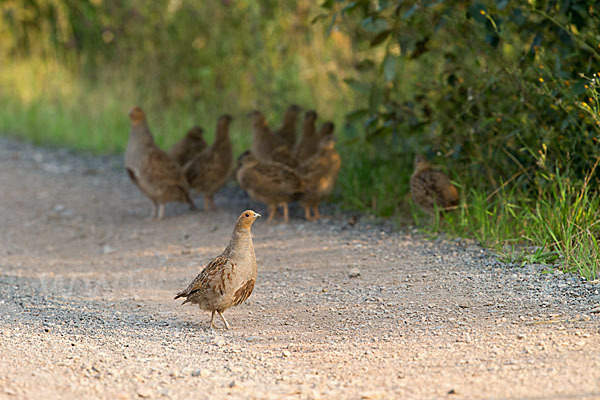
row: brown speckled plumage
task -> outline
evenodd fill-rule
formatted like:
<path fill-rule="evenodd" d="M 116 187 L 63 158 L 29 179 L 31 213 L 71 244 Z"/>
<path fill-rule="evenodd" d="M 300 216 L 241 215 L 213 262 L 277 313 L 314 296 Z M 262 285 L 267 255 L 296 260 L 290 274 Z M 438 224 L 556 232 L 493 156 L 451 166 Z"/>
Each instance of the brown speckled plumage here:
<path fill-rule="evenodd" d="M 194 125 L 187 133 L 185 137 L 178 142 L 169 150 L 168 155 L 182 167 L 186 165 L 191 159 L 202 152 L 207 146 L 207 144 L 203 137 L 204 132 L 202 128 Z"/>
<path fill-rule="evenodd" d="M 316 154 L 305 161 L 297 168 L 297 172 L 305 183 L 306 187 L 306 193 L 301 197 L 300 202 L 305 210 L 305 216 L 307 220 L 315 220 L 320 218 L 318 206 L 321 201 L 331 194 L 338 176 L 341 166 L 341 159 L 335 148 L 335 139 L 332 134 L 326 134 L 320 141 L 318 150 Z M 311 217 L 311 206 L 314 213 Z"/>
<path fill-rule="evenodd" d="M 284 222 L 288 222 L 289 218 L 288 213 L 288 203 L 295 200 L 299 199 L 305 191 L 305 187 L 304 183 L 296 172 L 291 168 L 281 163 L 271 162 L 264 163 L 259 161 L 254 155 L 248 152 L 244 154 L 240 157 L 240 165 L 236 173 L 236 177 L 241 187 L 248 193 L 251 198 L 262 202 L 268 205 L 269 211 L 268 223 L 272 220 L 275 214 L 277 205 L 283 207 L 283 212 Z"/>
<path fill-rule="evenodd" d="M 194 204 L 189 195 L 188 188 L 188 183 L 179 165 L 157 146 L 148 127 L 144 111 L 139 107 L 135 107 L 130 110 L 131 128 L 129 139 L 125 154 L 125 165 L 128 175 L 136 185 L 153 203 L 151 218 L 162 219 L 164 211 L 164 207 L 167 202 L 184 202 L 190 204 L 190 208 L 194 208 Z"/>
<path fill-rule="evenodd" d="M 215 208 L 213 196 L 226 182 L 230 176 L 233 168 L 233 162 L 232 147 L 229 136 L 229 126 L 232 120 L 231 116 L 226 114 L 220 117 L 217 124 L 217 131 L 215 140 L 211 146 L 197 155 L 184 166 L 184 172 L 191 187 L 204 195 L 204 208 L 207 210 L 214 210 Z"/>
<path fill-rule="evenodd" d="M 214 320 L 215 312 L 219 314 L 226 328 L 229 329 L 229 325 L 222 314 L 226 309 L 243 303 L 252 293 L 257 277 L 257 264 L 252 240 L 251 227 L 253 223 L 260 215 L 251 210 L 246 210 L 239 216 L 229 244 L 221 254 L 209 262 L 205 267 L 188 286 L 187 288 L 176 295 L 175 299 L 185 297 L 183 304 L 189 303 L 198 305 L 203 310 L 212 311 L 210 327 L 214 329 Z"/>
<path fill-rule="evenodd" d="M 450 210 L 459 205 L 459 197 L 457 188 L 452 184 L 448 176 L 444 173 L 434 168 L 424 157 L 417 155 L 415 158 L 415 168 L 410 180 L 411 194 L 413 201 L 429 214 L 434 214 L 436 207 L 439 211 Z"/>
<path fill-rule="evenodd" d="M 297 162 L 293 156 L 292 150 L 288 146 L 284 145 L 278 147 L 274 149 L 271 155 L 270 160 L 276 162 L 281 163 L 293 168 L 297 167 Z"/>

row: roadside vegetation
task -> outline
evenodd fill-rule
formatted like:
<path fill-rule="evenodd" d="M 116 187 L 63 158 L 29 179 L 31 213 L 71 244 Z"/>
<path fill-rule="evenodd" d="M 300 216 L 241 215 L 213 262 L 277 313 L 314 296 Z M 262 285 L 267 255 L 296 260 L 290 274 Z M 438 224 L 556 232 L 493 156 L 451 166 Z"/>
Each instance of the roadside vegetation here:
<path fill-rule="evenodd" d="M 175 142 L 192 124 L 199 123 L 212 135 L 217 116 L 225 111 L 234 115 L 233 136 L 238 154 L 250 144 L 250 131 L 246 113 L 255 108 L 263 109 L 275 125 L 290 102 L 317 109 L 322 119 L 336 120 L 343 165 L 334 200 L 345 208 L 403 221 L 410 217 L 427 232 L 471 237 L 496 250 L 504 260 L 517 263 L 538 263 L 579 273 L 590 281 L 598 278 L 597 266 L 600 255 L 599 197 L 600 117 L 600 10 L 592 0 L 516 2 L 502 1 L 415 1 L 327 0 L 319 4 L 309 0 L 275 1 L 226 0 L 200 3 L 186 0 L 143 1 L 85 0 L 74 3 L 60 0 L 14 0 L 0 4 L 0 55 L 0 132 L 50 144 L 103 153 L 122 151 L 128 133 L 127 109 L 135 103 L 145 107 L 159 144 L 165 148 Z M 462 206 L 440 221 L 424 215 L 410 200 L 409 185 L 413 156 L 424 153 L 450 175 L 461 190 Z"/>

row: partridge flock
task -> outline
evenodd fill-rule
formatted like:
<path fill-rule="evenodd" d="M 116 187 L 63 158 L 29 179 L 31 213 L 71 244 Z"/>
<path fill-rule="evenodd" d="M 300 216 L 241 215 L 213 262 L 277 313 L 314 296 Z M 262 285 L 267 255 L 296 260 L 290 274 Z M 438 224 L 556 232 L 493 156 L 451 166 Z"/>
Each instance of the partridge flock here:
<path fill-rule="evenodd" d="M 289 221 L 289 203 L 298 202 L 304 209 L 305 218 L 309 221 L 320 219 L 319 204 L 332 193 L 341 167 L 341 159 L 335 147 L 334 122 L 325 122 L 317 129 L 317 111 L 309 110 L 304 113 L 301 136 L 298 141 L 297 128 L 302 111 L 298 105 L 291 105 L 286 111 L 279 129 L 272 131 L 263 113 L 257 110 L 249 113 L 252 132 L 252 146 L 238 158 L 235 174 L 232 144 L 228 133 L 233 117 L 227 114 L 220 116 L 217 122 L 215 139 L 209 147 L 204 139 L 204 130 L 196 125 L 167 152 L 160 149 L 155 142 L 143 110 L 136 106 L 130 110 L 131 129 L 125 155 L 125 168 L 130 179 L 152 203 L 151 219 L 161 219 L 164 214 L 165 204 L 169 202 L 188 203 L 191 209 L 196 208 L 189 192 L 193 190 L 203 195 L 205 210 L 215 210 L 214 195 L 233 174 L 241 187 L 253 199 L 265 204 L 269 210 L 268 222 L 272 221 L 281 206 L 284 223 Z M 174 299 L 185 298 L 183 304 L 190 303 L 212 313 L 210 327 L 214 328 L 214 316 L 218 314 L 227 330 L 230 326 L 222 312 L 246 301 L 253 291 L 257 276 L 257 264 L 252 240 L 251 227 L 260 214 L 248 209 L 239 216 L 228 245 L 222 253 L 210 261 L 187 287 L 176 295 Z M 417 155 L 414 162 L 414 171 L 410 179 L 410 188 L 413 201 L 428 213 L 443 218 L 444 213 L 457 207 L 459 203 L 458 191 L 445 174 L 430 164 L 424 157 Z"/>
<path fill-rule="evenodd" d="M 276 131 L 271 130 L 263 113 L 257 110 L 249 114 L 253 138 L 251 148 L 239 157 L 235 178 L 252 199 L 262 202 L 269 208 L 269 223 L 274 219 L 278 207 L 282 207 L 284 223 L 289 221 L 288 204 L 297 200 L 304 208 L 307 220 L 314 221 L 320 217 L 318 205 L 331 194 L 338 176 L 342 160 L 335 148 L 334 130 L 335 126 L 332 122 L 325 122 L 318 131 L 316 126 L 317 114 L 313 109 L 305 112 L 301 138 L 297 140 L 297 125 L 303 109 L 294 104 L 286 110 L 280 127 Z M 156 144 L 149 129 L 144 111 L 139 107 L 134 107 L 129 114 L 131 121 L 131 131 L 125 157 L 125 165 L 130 178 L 153 203 L 151 218 L 162 219 L 166 202 L 185 202 L 195 208 L 189 192 L 196 191 L 204 197 L 204 210 L 215 210 L 214 194 L 228 181 L 234 171 L 233 150 L 228 130 L 233 119 L 228 113 L 218 118 L 215 141 L 208 147 L 205 140 L 203 127 L 195 126 L 167 152 L 162 151 Z"/>

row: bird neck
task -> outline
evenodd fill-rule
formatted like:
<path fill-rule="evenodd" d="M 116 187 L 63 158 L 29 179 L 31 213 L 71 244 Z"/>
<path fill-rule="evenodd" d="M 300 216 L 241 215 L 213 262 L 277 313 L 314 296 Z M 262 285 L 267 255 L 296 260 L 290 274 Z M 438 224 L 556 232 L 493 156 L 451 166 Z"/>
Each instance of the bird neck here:
<path fill-rule="evenodd" d="M 141 121 L 133 124 L 132 125 L 130 133 L 130 137 L 134 138 L 139 141 L 146 143 L 155 143 L 146 121 Z"/>
<path fill-rule="evenodd" d="M 265 120 L 262 121 L 256 122 L 253 125 L 254 129 L 253 130 L 255 134 L 264 134 L 269 132 L 269 128 Z"/>
<path fill-rule="evenodd" d="M 283 123 L 283 126 L 287 128 L 294 127 L 296 123 L 297 118 L 296 115 L 290 113 L 285 115 Z"/>
<path fill-rule="evenodd" d="M 240 226 L 236 225 L 226 252 L 230 255 L 237 249 L 242 248 L 247 248 L 248 246 L 252 246 L 252 238 L 250 229 L 248 227 Z"/>
<path fill-rule="evenodd" d="M 313 121 L 308 121 L 304 123 L 304 135 L 307 136 L 314 136 L 316 132 L 316 130 L 315 125 Z"/>

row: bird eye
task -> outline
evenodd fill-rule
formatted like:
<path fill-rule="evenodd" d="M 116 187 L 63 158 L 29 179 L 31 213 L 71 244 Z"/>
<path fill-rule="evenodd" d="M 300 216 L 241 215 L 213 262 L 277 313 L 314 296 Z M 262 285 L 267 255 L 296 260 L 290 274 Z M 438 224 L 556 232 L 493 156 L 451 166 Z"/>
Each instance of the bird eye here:
<path fill-rule="evenodd" d="M 245 215 L 246 218 L 250 217 L 250 216 L 247 212 Z"/>

